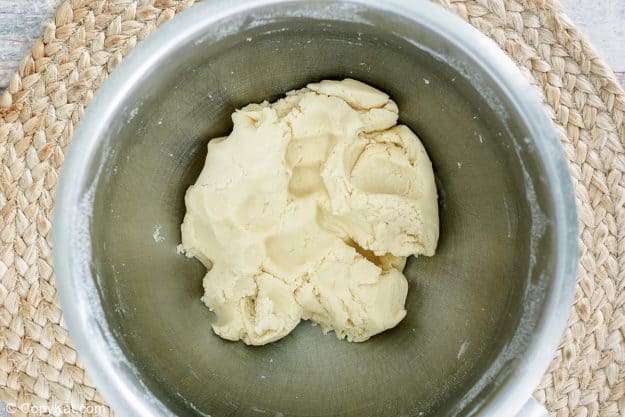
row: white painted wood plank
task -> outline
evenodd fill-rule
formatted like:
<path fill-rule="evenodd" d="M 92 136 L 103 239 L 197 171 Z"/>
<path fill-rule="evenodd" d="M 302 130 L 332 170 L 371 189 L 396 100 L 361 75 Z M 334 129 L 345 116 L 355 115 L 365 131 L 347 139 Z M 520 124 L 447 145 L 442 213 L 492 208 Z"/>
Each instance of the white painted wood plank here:
<path fill-rule="evenodd" d="M 62 0 L 0 0 L 0 89 L 6 85 L 19 64 L 19 60 L 25 55 L 32 44 L 33 40 L 40 36 L 42 23 L 52 18 L 55 9 Z M 591 40 L 605 56 L 608 62 L 617 73 L 619 79 L 625 86 L 625 47 L 621 46 L 625 43 L 625 0 L 562 0 L 566 11 L 571 17 L 589 36 Z"/>
<path fill-rule="evenodd" d="M 40 36 L 42 23 L 52 18 L 55 9 L 61 0 L 0 0 L 0 86 L 4 87 L 18 66 L 21 59 L 28 51 L 35 39 Z"/>
<path fill-rule="evenodd" d="M 562 0 L 566 12 L 571 18 L 589 37 L 594 44 L 604 56 L 609 64 L 615 72 L 625 72 L 625 19 L 625 0 Z"/>

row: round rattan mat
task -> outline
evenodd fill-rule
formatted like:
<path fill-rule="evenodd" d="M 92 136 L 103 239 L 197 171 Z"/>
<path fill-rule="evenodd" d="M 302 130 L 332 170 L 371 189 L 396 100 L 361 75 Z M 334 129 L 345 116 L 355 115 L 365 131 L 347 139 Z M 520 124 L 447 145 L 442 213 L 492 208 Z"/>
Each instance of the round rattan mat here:
<path fill-rule="evenodd" d="M 160 25 L 191 5 L 195 0 L 69 0 L 59 7 L 53 21 L 45 25 L 42 38 L 36 41 L 0 99 L 0 399 L 8 404 L 11 415 L 112 415 L 85 372 L 68 336 L 56 294 L 51 254 L 51 218 L 54 207 L 54 192 L 65 150 L 84 109 L 105 78 L 132 48 Z M 458 14 L 495 41 L 515 61 L 544 97 L 545 107 L 561 133 L 561 141 L 574 179 L 580 218 L 580 266 L 575 301 L 560 348 L 534 396 L 556 416 L 625 416 L 625 187 L 624 124 L 625 96 L 611 71 L 565 14 L 557 0 L 438 0 L 445 7 Z"/>

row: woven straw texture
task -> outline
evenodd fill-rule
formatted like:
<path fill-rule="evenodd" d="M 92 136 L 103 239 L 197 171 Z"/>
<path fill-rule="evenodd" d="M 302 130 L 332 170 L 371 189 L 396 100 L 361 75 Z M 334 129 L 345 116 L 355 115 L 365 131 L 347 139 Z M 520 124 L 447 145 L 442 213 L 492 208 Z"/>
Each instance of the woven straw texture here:
<path fill-rule="evenodd" d="M 53 21 L 44 26 L 42 38 L 36 41 L 0 99 L 0 399 L 18 408 L 12 415 L 38 415 L 47 408 L 53 415 L 113 415 L 85 373 L 68 336 L 57 298 L 51 256 L 51 218 L 54 205 L 54 192 L 65 150 L 86 106 L 109 73 L 120 63 L 124 56 L 154 29 L 191 5 L 195 0 L 70 0 L 59 7 Z M 561 346 L 534 396 L 546 405 L 553 416 L 625 416 L 625 238 L 625 192 L 624 123 L 625 97 L 612 72 L 564 14 L 557 0 L 437 0 L 441 4 L 470 22 L 507 52 L 544 97 L 545 108 L 558 127 L 575 185 L 579 208 L 581 257 L 575 302 Z"/>

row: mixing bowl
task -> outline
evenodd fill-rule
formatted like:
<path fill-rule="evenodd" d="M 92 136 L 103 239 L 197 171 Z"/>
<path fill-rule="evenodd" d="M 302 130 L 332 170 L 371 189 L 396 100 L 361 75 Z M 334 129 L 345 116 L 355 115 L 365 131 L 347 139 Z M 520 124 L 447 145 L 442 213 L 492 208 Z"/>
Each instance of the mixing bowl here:
<path fill-rule="evenodd" d="M 276 0 L 231 1 L 213 0 L 197 5 L 157 31 L 125 60 L 96 95 L 77 131 L 65 162 L 58 193 L 54 233 L 57 280 L 66 322 L 90 377 L 121 416 L 376 416 L 511 416 L 518 412 L 539 413 L 538 407 L 526 402 L 549 363 L 565 325 L 574 287 L 577 252 L 577 225 L 574 194 L 556 134 L 533 89 L 504 53 L 472 27 L 427 1 L 365 0 L 290 1 Z M 410 259 L 405 271 L 409 284 L 406 318 L 395 328 L 358 345 L 340 341 L 305 322 L 285 339 L 260 348 L 224 341 L 211 332 L 212 313 L 200 302 L 204 269 L 198 261 L 177 254 L 186 190 L 200 172 L 208 139 L 229 133 L 233 110 L 251 102 L 274 99 L 309 82 L 349 77 L 364 81 L 390 94 L 400 108 L 400 120 L 419 134 L 433 162 L 440 196 L 441 239 L 435 257 Z"/>

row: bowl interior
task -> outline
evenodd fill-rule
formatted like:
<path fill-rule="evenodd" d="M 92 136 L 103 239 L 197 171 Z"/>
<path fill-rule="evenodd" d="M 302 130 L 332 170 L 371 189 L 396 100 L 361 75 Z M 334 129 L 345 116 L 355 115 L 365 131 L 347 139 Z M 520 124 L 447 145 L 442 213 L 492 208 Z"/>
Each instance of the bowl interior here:
<path fill-rule="evenodd" d="M 428 28 L 371 11 L 366 22 L 344 18 L 340 13 L 312 14 L 304 11 L 276 18 L 273 13 L 232 30 L 233 18 L 227 18 L 167 57 L 133 88 L 132 99 L 118 109 L 108 135 L 99 146 L 104 163 L 97 179 L 91 227 L 92 263 L 107 322 L 125 355 L 141 375 L 144 383 L 168 408 L 179 415 L 244 416 L 437 416 L 470 414 L 473 406 L 487 395 L 488 387 L 506 376 L 517 352 L 522 352 L 527 341 L 522 337 L 535 323 L 542 295 L 537 293 L 529 304 L 526 292 L 532 282 L 546 280 L 553 269 L 554 232 L 549 222 L 542 222 L 538 235 L 534 201 L 548 220 L 552 210 L 540 163 L 527 140 L 531 133 L 499 85 L 468 54 Z M 399 326 L 360 344 L 346 343 L 304 322 L 284 340 L 259 348 L 222 340 L 209 329 L 213 316 L 200 301 L 204 269 L 199 262 L 177 254 L 186 188 L 193 183 L 202 166 L 208 139 L 229 133 L 231 112 L 247 103 L 273 99 L 313 81 L 346 77 L 368 82 L 391 95 L 400 108 L 400 120 L 419 134 L 433 162 L 440 194 L 441 239 L 435 257 L 410 259 L 405 272 L 410 284 L 407 305 L 408 315 Z"/>

